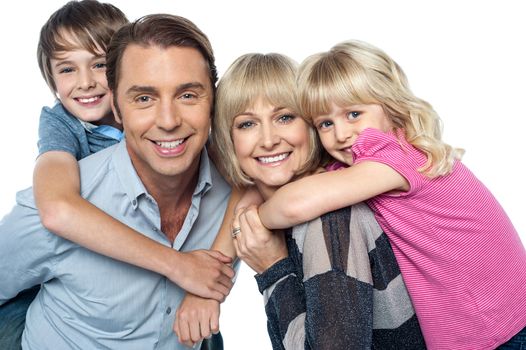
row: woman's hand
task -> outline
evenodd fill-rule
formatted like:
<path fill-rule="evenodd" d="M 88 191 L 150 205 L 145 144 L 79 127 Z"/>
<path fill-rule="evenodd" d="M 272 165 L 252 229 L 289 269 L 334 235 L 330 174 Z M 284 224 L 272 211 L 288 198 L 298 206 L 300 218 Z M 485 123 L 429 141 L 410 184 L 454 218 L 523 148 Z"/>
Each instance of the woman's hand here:
<path fill-rule="evenodd" d="M 233 229 L 240 228 L 240 232 L 235 236 L 234 243 L 238 257 L 241 259 L 256 272 L 260 274 L 277 262 L 287 257 L 288 255 L 284 234 L 281 231 L 273 232 L 265 228 L 262 224 L 255 206 L 251 206 L 237 212 L 232 225 Z"/>

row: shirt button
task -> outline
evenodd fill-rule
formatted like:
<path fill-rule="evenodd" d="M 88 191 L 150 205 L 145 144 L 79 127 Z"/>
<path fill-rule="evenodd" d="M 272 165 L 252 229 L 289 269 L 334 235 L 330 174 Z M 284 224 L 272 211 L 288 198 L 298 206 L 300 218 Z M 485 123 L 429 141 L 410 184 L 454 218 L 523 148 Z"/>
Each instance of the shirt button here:
<path fill-rule="evenodd" d="M 166 314 L 170 314 L 171 312 L 171 307 L 168 307 L 166 310 Z"/>
<path fill-rule="evenodd" d="M 155 233 L 156 232 L 158 231 L 157 227 L 153 226 L 155 227 L 152 227 L 152 229 Z"/>
<path fill-rule="evenodd" d="M 137 205 L 137 202 L 134 198 L 132 201 L 132 205 L 135 206 Z"/>

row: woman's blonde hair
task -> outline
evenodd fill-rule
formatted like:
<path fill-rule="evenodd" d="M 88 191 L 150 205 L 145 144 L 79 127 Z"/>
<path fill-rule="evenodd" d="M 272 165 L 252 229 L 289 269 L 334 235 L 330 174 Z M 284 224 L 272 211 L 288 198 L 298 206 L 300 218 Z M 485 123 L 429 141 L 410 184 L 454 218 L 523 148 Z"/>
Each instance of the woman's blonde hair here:
<path fill-rule="evenodd" d="M 298 75 L 300 113 L 309 118 L 329 113 L 333 102 L 342 107 L 358 104 L 380 104 L 396 128 L 404 130 L 407 141 L 427 156 L 427 163 L 418 170 L 430 178 L 450 173 L 455 159 L 460 159 L 463 150 L 455 149 L 442 141 L 442 124 L 440 118 L 429 103 L 416 97 L 410 90 L 405 74 L 397 63 L 381 50 L 369 44 L 358 41 L 348 41 L 336 45 L 327 52 L 316 54 L 309 57 L 301 64 Z"/>
<path fill-rule="evenodd" d="M 284 55 L 275 53 L 265 54 L 253 53 L 243 55 L 234 61 L 219 81 L 215 102 L 215 114 L 212 121 L 212 133 L 211 142 L 212 152 L 218 160 L 219 166 L 224 176 L 234 185 L 240 187 L 253 185 L 252 180 L 242 171 L 235 153 L 232 137 L 233 122 L 235 117 L 253 106 L 260 97 L 267 102 L 275 106 L 290 108 L 297 115 L 297 89 L 296 82 L 297 64 L 291 59 Z M 309 126 L 310 153 L 305 165 L 298 173 L 310 171 L 318 165 L 320 148 L 315 130 Z"/>

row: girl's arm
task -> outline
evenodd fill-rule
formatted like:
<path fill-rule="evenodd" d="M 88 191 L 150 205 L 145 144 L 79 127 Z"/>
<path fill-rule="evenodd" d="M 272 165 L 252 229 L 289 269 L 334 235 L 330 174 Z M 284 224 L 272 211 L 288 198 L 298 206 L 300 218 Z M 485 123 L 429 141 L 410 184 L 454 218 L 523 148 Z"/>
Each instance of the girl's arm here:
<path fill-rule="evenodd" d="M 230 263 L 231 259 L 217 252 L 202 250 L 184 253 L 163 245 L 141 234 L 113 218 L 80 196 L 80 184 L 77 160 L 70 153 L 59 151 L 49 151 L 38 157 L 34 172 L 34 189 L 35 199 L 43 226 L 60 236 L 98 253 L 162 274 L 185 289 L 196 294 L 222 301 L 229 292 L 232 285 L 233 271 L 226 263 Z"/>
<path fill-rule="evenodd" d="M 264 203 L 259 208 L 259 214 L 262 222 L 268 229 L 284 229 L 311 220 L 325 213 L 369 199 L 383 193 L 393 191 L 409 191 L 409 185 L 406 179 L 399 173 L 389 166 L 378 162 L 365 161 L 344 169 L 308 176 L 283 186 L 278 190 Z"/>

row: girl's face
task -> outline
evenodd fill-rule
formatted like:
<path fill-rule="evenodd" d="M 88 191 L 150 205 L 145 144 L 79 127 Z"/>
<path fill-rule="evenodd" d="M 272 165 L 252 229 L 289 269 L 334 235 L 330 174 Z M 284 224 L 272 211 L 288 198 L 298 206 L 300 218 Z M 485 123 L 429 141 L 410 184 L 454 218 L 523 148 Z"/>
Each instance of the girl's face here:
<path fill-rule="evenodd" d="M 96 55 L 84 49 L 76 49 L 76 50 L 57 52 L 56 57 L 50 60 L 51 64 L 52 76 L 56 86 L 58 98 L 67 110 L 76 117 L 83 121 L 94 123 L 113 124 L 114 122 L 111 110 L 111 103 L 108 86 L 106 78 L 106 60 L 105 53 L 101 50 Z M 74 42 L 72 37 L 69 42 Z M 101 120 L 106 117 L 108 120 Z"/>
<path fill-rule="evenodd" d="M 351 147 L 364 129 L 371 128 L 377 129 L 385 132 L 392 129 L 392 124 L 381 105 L 376 104 L 358 105 L 353 105 L 346 107 L 341 107 L 333 103 L 331 110 L 329 114 L 315 117 L 313 121 L 318 133 L 323 146 L 332 157 L 341 162 L 352 165 L 353 159 Z"/>
<path fill-rule="evenodd" d="M 234 118 L 232 134 L 234 149 L 241 168 L 254 182 L 260 191 L 266 193 L 289 182 L 306 162 L 310 150 L 309 141 L 309 125 L 301 118 L 291 113 L 290 109 L 271 105 L 259 97 L 254 106 L 248 109 Z"/>

